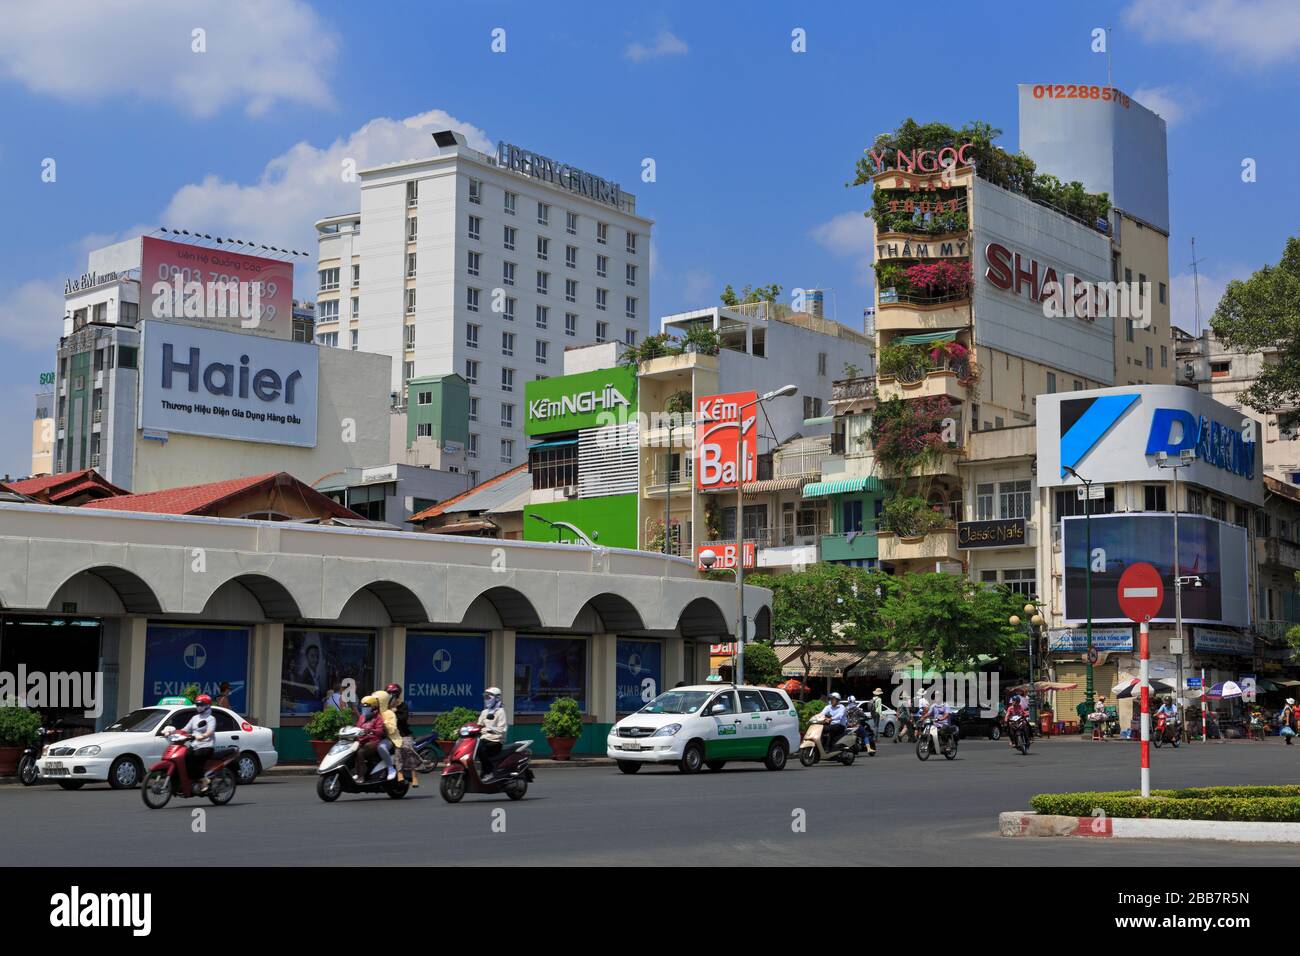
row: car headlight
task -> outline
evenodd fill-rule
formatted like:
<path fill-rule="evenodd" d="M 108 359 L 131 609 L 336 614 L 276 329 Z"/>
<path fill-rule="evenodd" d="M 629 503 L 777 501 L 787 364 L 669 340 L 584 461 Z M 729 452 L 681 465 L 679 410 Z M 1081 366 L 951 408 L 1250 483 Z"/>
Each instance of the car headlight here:
<path fill-rule="evenodd" d="M 78 749 L 75 753 L 76 756 L 94 756 L 100 754 L 102 748 L 98 745 L 90 745 Z"/>
<path fill-rule="evenodd" d="M 651 735 L 654 737 L 667 737 L 672 736 L 681 730 L 682 725 L 679 722 L 662 726 Z"/>

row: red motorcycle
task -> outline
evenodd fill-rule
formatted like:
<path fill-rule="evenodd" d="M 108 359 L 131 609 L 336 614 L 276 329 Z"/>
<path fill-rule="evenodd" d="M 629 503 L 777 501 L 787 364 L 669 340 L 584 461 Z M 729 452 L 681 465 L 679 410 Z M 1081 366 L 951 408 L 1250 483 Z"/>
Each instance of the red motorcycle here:
<path fill-rule="evenodd" d="M 215 748 L 204 764 L 202 777 L 196 781 L 190 781 L 187 765 L 187 756 L 192 735 L 174 731 L 165 735 L 169 745 L 158 762 L 151 767 L 143 782 L 142 799 L 150 809 L 162 809 L 174 795 L 186 798 L 206 796 L 214 805 L 225 805 L 233 798 L 237 785 L 236 778 L 231 766 L 240 754 L 237 747 Z"/>
<path fill-rule="evenodd" d="M 1170 743 L 1175 749 L 1180 745 L 1181 727 L 1177 717 L 1170 717 L 1163 713 L 1156 715 L 1155 734 L 1151 741 L 1156 748 L 1160 748 L 1164 743 Z"/>
<path fill-rule="evenodd" d="M 458 739 L 443 770 L 440 786 L 441 796 L 449 803 L 459 802 L 467 792 L 490 794 L 505 792 L 511 800 L 521 800 L 534 776 L 529 766 L 531 755 L 529 748 L 533 741 L 527 740 L 503 745 L 496 758 L 492 771 L 485 778 L 481 774 L 477 753 L 482 726 L 471 721 L 460 728 Z"/>

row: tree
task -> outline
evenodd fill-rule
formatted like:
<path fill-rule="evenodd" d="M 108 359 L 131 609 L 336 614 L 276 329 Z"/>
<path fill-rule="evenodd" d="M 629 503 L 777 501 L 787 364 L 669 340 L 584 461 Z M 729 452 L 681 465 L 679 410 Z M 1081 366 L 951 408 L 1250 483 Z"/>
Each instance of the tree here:
<path fill-rule="evenodd" d="M 1287 240 L 1281 260 L 1276 266 L 1266 265 L 1248 279 L 1230 281 L 1211 319 L 1212 333 L 1229 349 L 1249 354 L 1277 349 L 1279 360 L 1262 362 L 1256 381 L 1238 395 L 1245 404 L 1262 413 L 1280 412 L 1280 421 L 1284 426 L 1300 418 L 1300 412 L 1288 407 L 1300 404 L 1300 238 L 1292 237 Z"/>
<path fill-rule="evenodd" d="M 779 682 L 782 675 L 782 669 L 778 656 L 770 643 L 763 641 L 756 641 L 746 644 L 744 651 L 744 667 L 746 681 L 751 684 L 766 685 L 773 685 Z"/>
<path fill-rule="evenodd" d="M 1007 621 L 1010 616 L 1022 610 L 1024 598 L 1005 589 L 981 587 L 960 576 L 942 573 L 912 573 L 897 579 L 899 585 L 887 595 L 878 612 L 891 650 L 919 652 L 925 669 L 966 669 L 972 666 L 980 654 L 1000 657 L 1010 654 L 1022 639 L 1021 632 Z"/>
<path fill-rule="evenodd" d="M 727 285 L 720 297 L 723 304 L 727 306 L 754 303 L 761 301 L 775 302 L 780 295 L 782 288 L 778 283 L 770 283 L 769 285 L 754 287 L 748 284 L 738 294 L 731 284 Z"/>

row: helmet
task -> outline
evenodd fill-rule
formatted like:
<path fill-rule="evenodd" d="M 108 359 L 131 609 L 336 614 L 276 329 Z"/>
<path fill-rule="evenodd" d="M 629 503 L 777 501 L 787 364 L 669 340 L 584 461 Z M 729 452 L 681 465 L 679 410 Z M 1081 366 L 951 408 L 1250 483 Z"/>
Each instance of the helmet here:
<path fill-rule="evenodd" d="M 366 697 L 362 698 L 361 703 L 363 706 L 378 707 L 379 703 L 377 696 L 372 695 L 367 695 Z"/>
<path fill-rule="evenodd" d="M 502 690 L 496 686 L 487 688 L 484 692 L 484 696 L 502 697 Z"/>
<path fill-rule="evenodd" d="M 390 683 L 385 687 L 385 691 L 391 696 L 400 695 L 401 691 L 401 687 L 395 683 Z"/>
<path fill-rule="evenodd" d="M 201 707 L 211 705 L 211 697 L 206 694 L 201 694 L 195 698 L 195 704 Z"/>
<path fill-rule="evenodd" d="M 851 694 L 847 699 L 846 703 L 857 703 L 856 697 Z"/>
<path fill-rule="evenodd" d="M 1017 694 L 1012 696 L 1011 701 L 1016 704 L 1020 703 L 1022 698 Z"/>
<path fill-rule="evenodd" d="M 837 692 L 832 692 L 829 699 L 837 701 L 841 700 L 841 695 Z"/>

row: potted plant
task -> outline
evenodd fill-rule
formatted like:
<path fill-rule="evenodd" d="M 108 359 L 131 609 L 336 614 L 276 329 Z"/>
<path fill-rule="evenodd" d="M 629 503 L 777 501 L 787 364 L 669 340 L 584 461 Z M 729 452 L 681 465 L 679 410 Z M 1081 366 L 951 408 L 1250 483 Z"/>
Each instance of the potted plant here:
<path fill-rule="evenodd" d="M 439 715 L 435 718 L 434 727 L 439 745 L 447 756 L 451 755 L 460 727 L 467 723 L 476 721 L 478 716 L 476 712 L 465 707 L 457 707 L 450 711 Z"/>
<path fill-rule="evenodd" d="M 304 727 L 307 737 L 319 764 L 336 742 L 339 730 L 355 724 L 358 716 L 351 708 L 342 710 L 332 707 L 327 708 L 312 715 Z"/>
<path fill-rule="evenodd" d="M 19 706 L 0 706 L 0 777 L 13 776 L 17 770 L 17 765 L 24 748 L 36 739 L 37 731 L 41 724 L 41 718 L 38 712 Z"/>
<path fill-rule="evenodd" d="M 554 700 L 542 720 L 542 730 L 547 739 L 556 760 L 568 760 L 582 729 L 582 717 L 577 702 L 571 698 L 559 697 Z"/>

